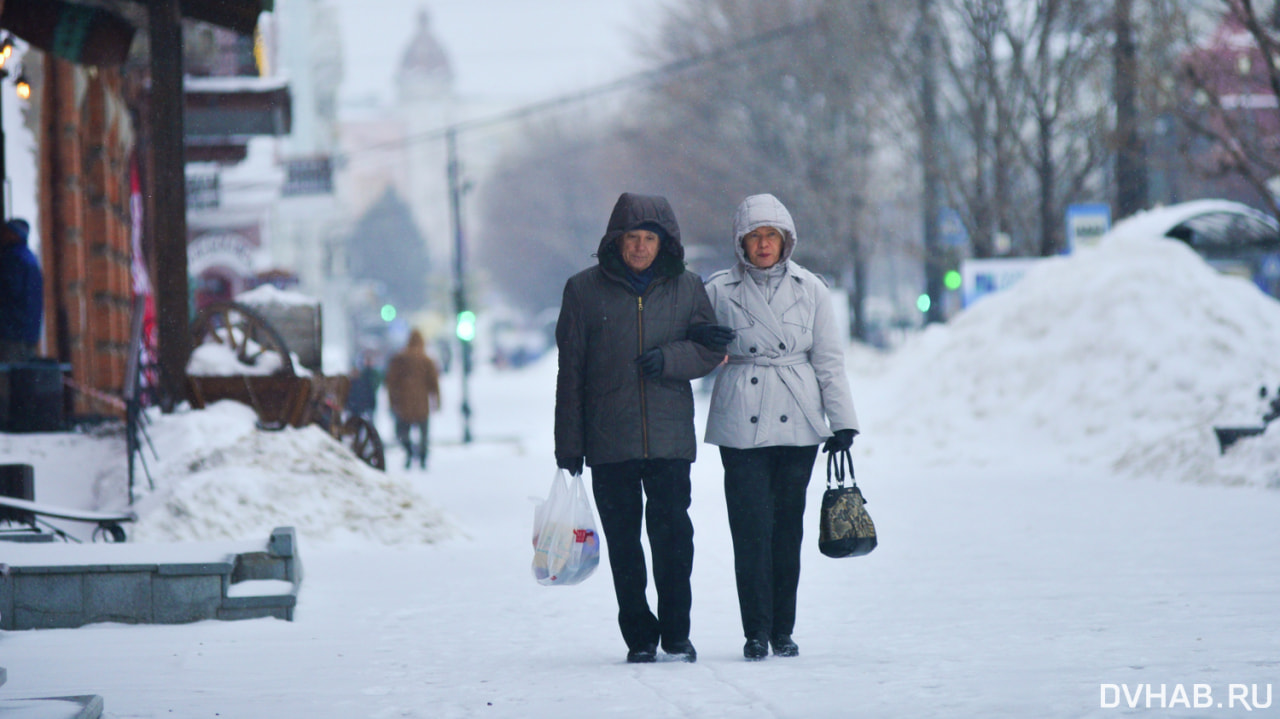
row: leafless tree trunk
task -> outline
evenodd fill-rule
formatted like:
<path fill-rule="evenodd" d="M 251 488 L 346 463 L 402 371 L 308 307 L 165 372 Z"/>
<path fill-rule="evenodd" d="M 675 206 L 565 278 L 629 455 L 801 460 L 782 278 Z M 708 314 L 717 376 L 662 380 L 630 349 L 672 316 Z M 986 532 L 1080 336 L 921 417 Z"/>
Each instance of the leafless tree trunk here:
<path fill-rule="evenodd" d="M 1136 33 L 1133 23 L 1133 0 L 1113 0 L 1114 64 L 1113 94 L 1116 111 L 1115 148 L 1115 217 L 1123 218 L 1145 208 L 1148 197 L 1145 144 L 1140 127 L 1142 114 L 1138 102 L 1138 81 L 1139 77 Z"/>

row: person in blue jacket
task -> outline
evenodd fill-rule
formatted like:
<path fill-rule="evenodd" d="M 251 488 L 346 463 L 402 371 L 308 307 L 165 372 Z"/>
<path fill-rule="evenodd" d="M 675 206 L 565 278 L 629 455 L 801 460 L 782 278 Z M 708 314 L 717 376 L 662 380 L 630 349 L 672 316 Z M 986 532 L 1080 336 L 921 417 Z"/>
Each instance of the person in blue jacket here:
<path fill-rule="evenodd" d="M 0 362 L 23 361 L 34 357 L 41 330 L 43 311 L 43 276 L 38 261 L 27 245 L 30 226 L 24 219 L 12 219 L 0 228 Z"/>

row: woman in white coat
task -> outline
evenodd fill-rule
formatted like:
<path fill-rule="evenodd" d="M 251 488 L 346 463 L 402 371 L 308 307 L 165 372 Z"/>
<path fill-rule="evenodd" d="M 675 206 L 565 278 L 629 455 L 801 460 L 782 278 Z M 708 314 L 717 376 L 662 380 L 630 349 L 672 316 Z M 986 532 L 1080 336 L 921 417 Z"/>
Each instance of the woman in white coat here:
<path fill-rule="evenodd" d="M 859 428 L 844 365 L 845 339 L 837 328 L 827 286 L 819 277 L 790 260 L 796 243 L 795 225 L 786 207 L 771 194 L 747 196 L 735 212 L 733 245 L 738 264 L 707 279 L 707 290 L 720 324 L 732 328 L 737 335 L 727 348 L 728 359 L 715 379 L 705 441 L 719 446 L 725 473 L 725 492 L 735 556 L 736 578 L 747 660 L 765 659 L 771 643 L 776 656 L 797 656 L 799 649 L 791 637 L 794 629 L 805 494 L 820 443 L 827 452 L 849 448 Z"/>

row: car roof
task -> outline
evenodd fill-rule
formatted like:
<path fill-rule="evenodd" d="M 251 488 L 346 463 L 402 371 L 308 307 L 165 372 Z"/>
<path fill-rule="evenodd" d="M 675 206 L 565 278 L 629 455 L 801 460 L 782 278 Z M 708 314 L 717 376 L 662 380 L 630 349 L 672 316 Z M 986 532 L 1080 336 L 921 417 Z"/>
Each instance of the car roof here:
<path fill-rule="evenodd" d="M 1280 223 L 1274 217 L 1243 203 L 1218 199 L 1204 199 L 1173 204 L 1138 213 L 1117 223 L 1107 236 L 1144 236 L 1148 237 L 1165 236 L 1184 223 L 1197 217 L 1220 212 L 1245 216 L 1265 223 L 1276 230 L 1280 236 Z"/>

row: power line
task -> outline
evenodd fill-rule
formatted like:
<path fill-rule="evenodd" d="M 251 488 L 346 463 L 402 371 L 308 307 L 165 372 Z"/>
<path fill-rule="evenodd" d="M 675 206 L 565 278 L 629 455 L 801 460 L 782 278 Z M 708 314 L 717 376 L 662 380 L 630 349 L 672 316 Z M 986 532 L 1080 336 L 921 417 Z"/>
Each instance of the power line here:
<path fill-rule="evenodd" d="M 756 51 L 760 44 L 773 42 L 810 31 L 818 26 L 818 18 L 813 18 L 744 38 L 732 46 L 673 62 L 655 69 L 642 72 L 591 88 L 534 103 L 488 117 L 462 121 L 404 138 L 370 145 L 336 155 L 339 160 L 346 160 L 352 155 L 398 148 L 421 142 L 444 139 L 450 132 L 459 133 L 523 119 L 533 115 L 632 87 L 654 84 L 669 76 L 697 67 L 716 64 L 743 53 Z"/>

